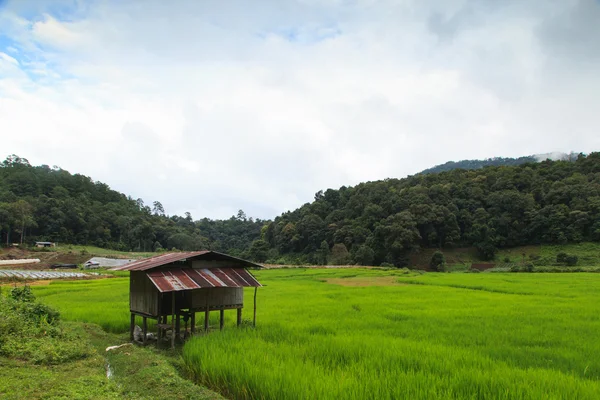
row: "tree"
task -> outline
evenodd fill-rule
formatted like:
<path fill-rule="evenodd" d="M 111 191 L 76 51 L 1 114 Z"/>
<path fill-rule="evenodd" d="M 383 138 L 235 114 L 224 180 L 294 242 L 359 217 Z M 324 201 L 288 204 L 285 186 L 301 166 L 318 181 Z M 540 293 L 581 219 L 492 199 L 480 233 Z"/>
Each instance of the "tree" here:
<path fill-rule="evenodd" d="M 436 251 L 432 256 L 432 257 L 429 264 L 430 268 L 434 271 L 440 272 L 444 272 L 445 270 L 445 257 L 443 253 L 439 251 Z"/>
<path fill-rule="evenodd" d="M 327 265 L 330 254 L 329 243 L 328 245 L 327 241 L 323 240 L 320 245 L 319 249 L 317 253 L 317 264 L 322 265 Z"/>
<path fill-rule="evenodd" d="M 158 215 L 162 216 L 165 215 L 165 211 L 163 206 L 161 202 L 157 201 L 154 201 L 153 203 L 153 207 L 152 211 L 154 215 Z"/>
<path fill-rule="evenodd" d="M 345 245 L 341 243 L 337 243 L 332 247 L 331 252 L 331 263 L 334 265 L 346 265 L 350 263 L 351 259 L 350 254 L 347 249 Z"/>
<path fill-rule="evenodd" d="M 258 240 L 253 241 L 248 253 L 250 257 L 253 261 L 260 262 L 264 262 L 268 259 L 269 249 L 269 244 L 265 240 L 261 239 L 256 239 Z"/>
<path fill-rule="evenodd" d="M 367 245 L 359 246 L 354 255 L 354 260 L 357 264 L 367 266 L 373 265 L 374 260 L 375 256 L 375 253 L 373 249 Z"/>
<path fill-rule="evenodd" d="M 12 204 L 12 211 L 15 217 L 15 221 L 17 224 L 17 229 L 20 233 L 20 243 L 22 244 L 24 240 L 26 227 L 27 228 L 31 227 L 35 225 L 35 221 L 33 218 L 33 207 L 27 201 L 23 200 L 18 200 L 17 202 Z"/>

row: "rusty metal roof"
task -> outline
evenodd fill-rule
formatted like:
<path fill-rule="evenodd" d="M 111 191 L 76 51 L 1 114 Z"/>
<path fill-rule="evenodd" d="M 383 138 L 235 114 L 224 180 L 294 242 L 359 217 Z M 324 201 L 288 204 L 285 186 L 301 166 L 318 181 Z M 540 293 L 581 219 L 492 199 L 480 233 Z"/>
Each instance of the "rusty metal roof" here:
<path fill-rule="evenodd" d="M 254 268 L 262 268 L 262 266 L 242 259 L 213 251 L 203 250 L 204 251 L 170 253 L 162 254 L 152 257 L 132 262 L 118 267 L 112 268 L 112 270 L 144 271 L 173 263 L 190 259 L 205 260 L 228 261 L 234 261 L 240 266 Z"/>
<path fill-rule="evenodd" d="M 165 270 L 148 272 L 147 275 L 160 292 L 168 292 L 189 290 L 218 287 L 260 287 L 262 286 L 251 273 L 243 268 L 225 268 L 195 269 L 187 267 L 181 268 L 172 268 Z"/>

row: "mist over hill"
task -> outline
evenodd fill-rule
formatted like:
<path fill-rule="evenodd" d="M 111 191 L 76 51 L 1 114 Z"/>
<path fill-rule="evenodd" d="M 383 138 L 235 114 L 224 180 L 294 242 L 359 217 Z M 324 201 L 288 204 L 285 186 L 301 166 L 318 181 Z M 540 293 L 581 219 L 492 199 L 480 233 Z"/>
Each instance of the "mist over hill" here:
<path fill-rule="evenodd" d="M 424 170 L 419 173 L 424 174 L 436 173 L 458 169 L 468 169 L 466 170 L 478 169 L 490 166 L 514 166 L 523 164 L 543 161 L 548 159 L 553 161 L 564 160 L 573 160 L 577 158 L 577 154 L 573 153 L 569 154 L 560 152 L 554 152 L 514 158 L 502 157 L 497 157 L 480 160 L 472 160 L 450 161 Z"/>

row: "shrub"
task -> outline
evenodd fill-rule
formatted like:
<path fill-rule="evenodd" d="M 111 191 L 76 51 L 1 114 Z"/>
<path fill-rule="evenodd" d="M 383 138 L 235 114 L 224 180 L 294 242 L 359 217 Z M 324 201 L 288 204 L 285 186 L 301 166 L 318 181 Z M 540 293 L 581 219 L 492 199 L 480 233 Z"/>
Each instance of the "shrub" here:
<path fill-rule="evenodd" d="M 395 266 L 393 265 L 395 264 L 392 264 L 388 262 L 384 262 L 379 265 L 382 267 L 390 268 Z"/>
<path fill-rule="evenodd" d="M 444 272 L 446 268 L 445 263 L 445 258 L 443 253 L 439 251 L 436 251 L 432 256 L 429 265 L 432 270 L 440 272 Z"/>
<path fill-rule="evenodd" d="M 15 287 L 11 290 L 10 295 L 13 300 L 21 302 L 31 302 L 35 300 L 35 297 L 32 292 L 30 286 L 26 285 L 22 287 Z"/>
<path fill-rule="evenodd" d="M 568 257 L 569 257 L 567 253 L 563 252 L 561 252 L 557 254 L 556 258 L 556 262 L 560 264 L 562 264 L 566 263 Z"/>
<path fill-rule="evenodd" d="M 503 261 L 506 263 L 510 263 L 511 261 L 512 260 L 508 257 L 505 257 Z"/>
<path fill-rule="evenodd" d="M 568 266 L 574 266 L 576 265 L 578 261 L 578 257 L 575 255 L 568 255 L 565 259 L 565 264 Z"/>

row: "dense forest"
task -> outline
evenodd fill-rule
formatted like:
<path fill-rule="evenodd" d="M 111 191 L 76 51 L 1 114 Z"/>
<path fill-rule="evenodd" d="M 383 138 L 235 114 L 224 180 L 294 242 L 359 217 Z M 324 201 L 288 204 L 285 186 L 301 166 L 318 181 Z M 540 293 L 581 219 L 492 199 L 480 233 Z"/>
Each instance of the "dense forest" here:
<path fill-rule="evenodd" d="M 260 234 L 264 221 L 247 218 L 243 211 L 227 220 L 213 220 L 205 218 L 195 222 L 189 212 L 182 216 L 168 216 L 159 200 L 147 205 L 140 199 L 135 200 L 111 189 L 106 184 L 94 181 L 88 177 L 45 165 L 32 167 L 26 159 L 14 155 L 8 157 L 0 166 L 0 230 L 3 243 L 30 243 L 40 240 L 77 244 L 86 244 L 118 250 L 157 251 L 164 249 L 192 250 L 201 249 L 211 249 L 241 255 Z"/>
<path fill-rule="evenodd" d="M 11 155 L 0 165 L 0 229 L 3 243 L 46 240 L 78 244 L 89 244 L 121 250 L 159 251 L 165 249 L 195 250 L 213 249 L 263 262 L 381 265 L 385 263 L 401 266 L 407 265 L 410 254 L 422 248 L 475 247 L 482 259 L 492 259 L 499 248 L 542 243 L 556 244 L 600 240 L 600 152 L 587 155 L 580 154 L 569 161 L 548 161 L 527 163 L 514 166 L 492 166 L 471 170 L 459 169 L 433 174 L 420 174 L 402 179 L 389 179 L 316 192 L 314 201 L 269 221 L 249 218 L 241 211 L 227 220 L 193 219 L 189 212 L 184 216 L 168 216 L 158 200 L 149 205 L 112 190 L 107 185 L 78 174 L 72 174 L 57 167 L 32 166 L 23 158 Z"/>
<path fill-rule="evenodd" d="M 492 259 L 498 248 L 544 243 L 561 243 L 600 240 L 600 153 L 593 153 L 586 156 L 582 154 L 570 161 L 545 161 L 512 166 L 490 167 L 472 170 L 456 169 L 435 174 L 421 174 L 402 179 L 389 179 L 317 193 L 313 202 L 278 217 L 265 228 L 260 248 L 269 248 L 268 257 L 275 258 L 281 255 L 312 263 L 338 263 L 353 262 L 365 265 L 377 265 L 387 262 L 401 267 L 407 264 L 410 253 L 421 248 L 444 248 L 454 246 L 475 246 L 482 259 Z"/>

